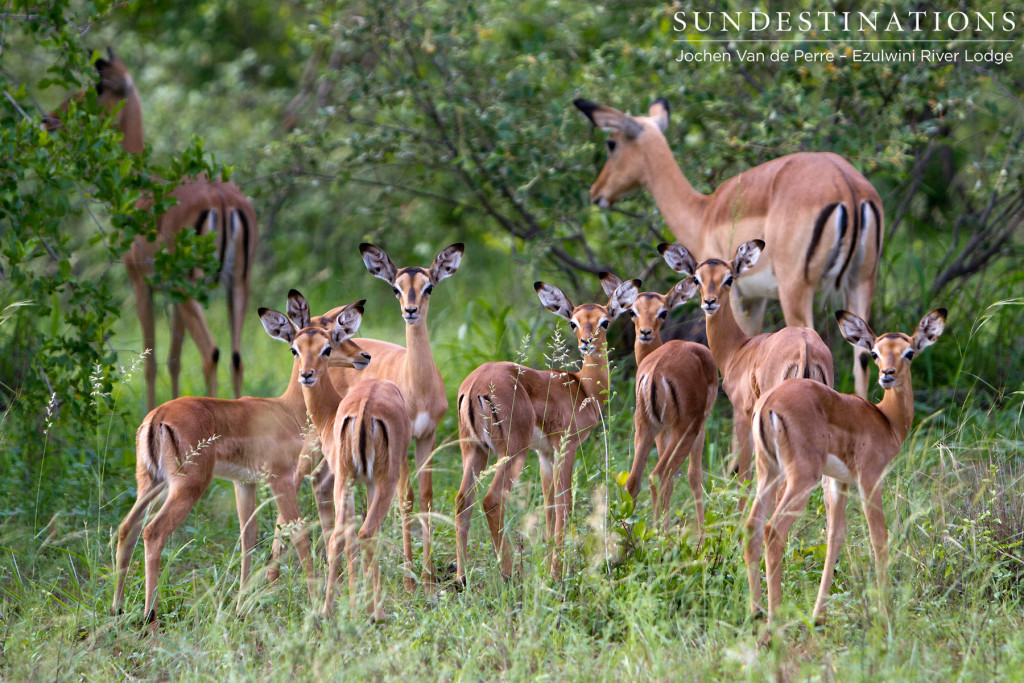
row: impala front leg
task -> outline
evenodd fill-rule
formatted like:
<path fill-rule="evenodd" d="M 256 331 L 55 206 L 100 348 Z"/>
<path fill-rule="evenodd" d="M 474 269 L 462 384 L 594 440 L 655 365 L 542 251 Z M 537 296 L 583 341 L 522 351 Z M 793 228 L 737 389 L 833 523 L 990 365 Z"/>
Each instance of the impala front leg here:
<path fill-rule="evenodd" d="M 256 543 L 258 524 L 254 517 L 256 485 L 250 482 L 235 481 L 234 486 L 237 512 L 240 526 L 240 536 L 241 558 L 240 585 L 244 588 L 247 584 L 251 568 L 251 555 Z"/>
<path fill-rule="evenodd" d="M 435 585 L 436 579 L 431 553 L 432 511 L 433 492 L 432 487 L 432 460 L 436 437 L 436 431 L 431 431 L 415 441 L 415 456 L 418 480 L 423 544 L 423 572 L 422 580 L 427 587 Z"/>
<path fill-rule="evenodd" d="M 552 541 L 551 560 L 551 573 L 554 578 L 560 578 L 562 574 L 562 554 L 564 550 L 566 528 L 569 524 L 569 518 L 573 503 L 572 488 L 572 474 L 578 441 L 574 440 L 566 444 L 565 452 L 561 460 L 557 465 L 556 487 L 554 499 L 555 515 L 555 528 Z"/>
<path fill-rule="evenodd" d="M 867 481 L 861 480 L 859 484 L 862 500 L 862 505 L 869 529 L 869 534 L 875 560 L 876 576 L 879 589 L 879 604 L 883 615 L 888 615 L 888 556 L 887 527 L 882 506 L 881 480 Z"/>

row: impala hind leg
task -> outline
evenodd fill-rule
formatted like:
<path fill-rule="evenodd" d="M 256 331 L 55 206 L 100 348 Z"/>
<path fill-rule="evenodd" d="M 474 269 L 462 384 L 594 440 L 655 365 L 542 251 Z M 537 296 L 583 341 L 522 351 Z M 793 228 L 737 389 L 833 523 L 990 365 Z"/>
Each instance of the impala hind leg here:
<path fill-rule="evenodd" d="M 217 395 L 217 368 L 219 357 L 219 352 L 205 319 L 205 315 L 200 305 L 194 300 L 190 299 L 177 305 L 187 330 L 199 349 L 202 359 L 202 368 L 207 387 L 207 395 L 212 397 Z"/>
<path fill-rule="evenodd" d="M 755 616 L 763 613 L 763 609 L 760 566 L 764 542 L 765 525 L 767 518 L 772 512 L 775 506 L 776 492 L 781 482 L 782 471 L 772 462 L 758 458 L 756 462 L 757 474 L 757 488 L 745 526 L 747 539 L 744 552 L 750 598 L 750 613 Z"/>
<path fill-rule="evenodd" d="M 166 482 L 154 483 L 148 479 L 140 484 L 136 502 L 118 529 L 118 540 L 115 558 L 115 568 L 117 575 L 117 581 L 111 609 L 111 613 L 116 616 L 120 612 L 124 594 L 125 582 L 131 559 L 132 554 L 142 529 L 144 519 L 153 503 L 165 493 L 167 486 Z"/>
<path fill-rule="evenodd" d="M 228 313 L 231 329 L 231 342 L 232 346 L 231 369 L 232 385 L 235 398 L 242 397 L 243 373 L 244 369 L 240 349 L 244 326 L 244 318 L 247 308 L 249 291 L 248 282 L 237 283 L 232 282 L 228 285 L 226 293 Z"/>
<path fill-rule="evenodd" d="M 206 485 L 196 485 L 191 482 L 176 485 L 174 481 L 169 482 L 167 497 L 158 513 L 143 531 L 145 558 L 146 588 L 145 613 L 149 622 L 156 622 L 156 593 L 160 572 L 161 553 L 171 533 L 181 524 L 208 486 L 210 478 L 206 478 Z"/>
<path fill-rule="evenodd" d="M 254 516 L 256 487 L 255 483 L 235 481 L 234 486 L 236 505 L 240 528 L 241 565 L 240 574 L 240 585 L 243 589 L 247 584 L 251 568 L 251 555 L 256 543 L 258 527 L 258 523 Z"/>
<path fill-rule="evenodd" d="M 333 611 L 338 582 L 340 577 L 341 561 L 341 555 L 349 549 L 345 536 L 349 524 L 347 499 L 350 493 L 348 482 L 340 478 L 335 481 L 334 491 L 336 498 L 336 515 L 328 545 L 328 557 L 329 565 L 325 601 L 321 612 L 326 616 L 330 615 Z"/>
<path fill-rule="evenodd" d="M 827 548 L 825 562 L 813 613 L 815 623 L 820 626 L 824 624 L 826 608 L 835 565 L 847 532 L 846 513 L 848 485 L 828 477 L 822 477 L 822 484 L 825 504 Z"/>
<path fill-rule="evenodd" d="M 321 525 L 321 531 L 325 548 L 329 547 L 332 530 L 336 518 L 335 505 L 335 478 L 327 458 L 322 458 L 319 464 L 313 471 L 311 477 L 311 483 L 317 508 L 317 512 Z"/>
<path fill-rule="evenodd" d="M 639 407 L 634 418 L 634 453 L 633 460 L 626 483 L 626 490 L 632 498 L 635 504 L 638 497 L 642 478 L 648 462 L 651 448 L 654 444 L 653 427 L 648 416 L 642 414 Z M 656 484 L 652 474 L 649 481 L 651 489 L 652 505 L 656 510 Z M 659 434 L 659 463 L 662 456 L 660 445 L 661 438 Z"/>
<path fill-rule="evenodd" d="M 484 445 L 467 436 L 462 435 L 460 430 L 460 447 L 462 452 L 463 474 L 460 488 L 456 497 L 456 520 L 457 582 L 466 586 L 466 575 L 468 538 L 472 515 L 472 508 L 479 476 L 488 463 L 488 452 Z"/>
<path fill-rule="evenodd" d="M 737 476 L 741 484 L 746 484 L 751 479 L 751 464 L 754 444 L 752 438 L 750 417 L 740 409 L 734 409 L 734 424 L 733 445 L 735 454 L 734 459 L 730 465 L 730 471 Z M 737 508 L 742 512 L 746 508 L 747 494 L 745 490 L 741 495 Z"/>
<path fill-rule="evenodd" d="M 366 517 L 358 532 L 358 541 L 360 549 L 365 553 L 365 563 L 364 574 L 372 586 L 372 599 L 367 612 L 371 614 L 374 621 L 383 621 L 386 617 L 381 598 L 380 575 L 378 552 L 378 533 L 382 523 L 390 507 L 395 494 L 396 483 L 393 479 L 391 482 L 385 482 L 383 486 L 368 485 L 368 500 Z"/>
<path fill-rule="evenodd" d="M 769 621 L 771 621 L 781 605 L 781 565 L 790 529 L 805 509 L 811 492 L 817 480 L 807 481 L 794 472 L 787 472 L 786 487 L 774 513 L 765 528 L 766 553 L 765 558 L 768 593 L 768 605 Z"/>
<path fill-rule="evenodd" d="M 527 451 L 527 444 L 521 443 L 517 439 L 515 447 L 510 443 L 508 450 L 509 456 L 500 460 L 496 467 L 494 479 L 483 499 L 484 510 L 496 553 L 500 563 L 500 571 L 505 578 L 512 578 L 512 564 L 511 553 L 504 528 L 504 508 L 507 497 L 516 477 L 516 472 L 521 470 Z M 559 530 L 558 523 L 557 490 L 554 534 L 557 542 Z"/>
<path fill-rule="evenodd" d="M 149 353 L 145 356 L 145 367 L 144 371 L 146 382 L 147 410 L 152 411 L 155 406 L 155 386 L 157 370 L 157 364 L 155 356 L 155 332 L 153 298 L 153 291 L 146 282 L 142 273 L 128 261 L 128 257 L 126 263 L 133 288 L 137 313 L 140 323 L 143 340 L 143 349 Z"/>
<path fill-rule="evenodd" d="M 177 398 L 180 394 L 180 378 L 181 356 L 185 332 L 184 320 L 177 304 L 172 309 L 169 348 L 167 361 L 168 373 L 170 377 L 172 398 Z"/>
<path fill-rule="evenodd" d="M 733 287 L 730 293 L 732 310 L 736 321 L 746 336 L 754 336 L 761 332 L 763 318 L 768 299 L 762 298 L 743 297 L 739 287 Z"/>

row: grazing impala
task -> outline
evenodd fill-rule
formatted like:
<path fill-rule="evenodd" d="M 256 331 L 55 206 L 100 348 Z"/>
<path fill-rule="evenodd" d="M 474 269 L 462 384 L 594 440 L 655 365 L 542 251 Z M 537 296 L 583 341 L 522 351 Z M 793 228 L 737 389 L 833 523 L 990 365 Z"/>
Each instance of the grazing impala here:
<path fill-rule="evenodd" d="M 707 333 L 710 350 L 722 374 L 723 387 L 734 409 L 734 449 L 736 453 L 735 467 L 742 481 L 749 480 L 753 445 L 751 435 L 751 419 L 756 399 L 788 378 L 797 377 L 809 378 L 831 387 L 833 383 L 833 363 L 830 351 L 815 331 L 805 327 L 786 327 L 776 333 L 765 333 L 752 337 L 746 336 L 732 315 L 730 289 L 743 273 L 754 267 L 764 247 L 762 240 L 753 240 L 739 245 L 732 264 L 718 259 L 710 259 L 697 264 L 687 249 L 677 244 L 661 244 L 659 249 L 668 265 L 678 272 L 690 275 L 701 291 L 703 309 L 706 315 Z"/>
<path fill-rule="evenodd" d="M 641 292 L 627 311 L 635 324 L 635 355 L 638 366 L 636 376 L 636 409 L 634 419 L 634 461 L 625 487 L 635 501 L 639 493 L 641 480 L 652 445 L 657 445 L 658 462 L 649 478 L 654 519 L 666 531 L 669 524 L 669 508 L 674 487 L 674 479 L 684 459 L 689 456 L 687 479 L 695 500 L 698 538 L 703 534 L 702 458 L 705 435 L 705 424 L 718 392 L 718 369 L 708 348 L 700 344 L 676 339 L 663 344 L 660 333 L 661 325 L 671 310 L 692 298 L 698 289 L 692 279 L 688 278 L 679 282 L 666 294 Z M 622 283 L 617 276 L 603 272 L 600 277 L 605 292 L 610 294 Z"/>
<path fill-rule="evenodd" d="M 739 244 L 758 238 L 769 245 L 764 258 L 732 288 L 733 307 L 741 328 L 750 336 L 760 331 L 766 299 L 779 299 L 788 326 L 813 327 L 813 298 L 816 290 L 841 293 L 847 308 L 866 319 L 870 312 L 884 232 L 881 200 L 876 190 L 846 159 L 831 153 L 797 153 L 774 159 L 726 180 L 708 196 L 695 191 L 676 164 L 664 135 L 669 123 L 669 106 L 663 98 L 652 103 L 646 116 L 631 117 L 612 108 L 577 99 L 574 103 L 595 125 L 612 132 L 607 141 L 610 156 L 589 193 L 592 201 L 606 208 L 639 185 L 650 192 L 675 239 L 692 247 L 698 259 L 728 258 Z M 855 351 L 854 372 L 857 395 L 867 396 L 869 356 Z"/>
<path fill-rule="evenodd" d="M 219 265 L 217 277 L 226 287 L 232 342 L 232 384 L 235 397 L 241 396 L 243 372 L 240 345 L 250 286 L 250 277 L 258 236 L 255 212 L 251 204 L 234 183 L 216 182 L 200 177 L 184 181 L 170 193 L 178 202 L 157 218 L 157 241 L 151 242 L 139 235 L 123 259 L 133 286 L 137 310 L 142 330 L 144 348 L 153 350 L 155 345 L 153 290 L 147 280 L 153 273 L 155 252 L 174 243 L 174 235 L 184 229 L 193 229 L 199 234 L 217 233 L 216 252 Z M 108 59 L 98 59 L 95 64 L 100 76 L 96 86 L 98 103 L 110 112 L 116 112 L 124 151 L 131 153 L 142 153 L 144 145 L 142 110 L 137 90 L 124 63 L 108 48 Z M 208 397 L 217 394 L 217 366 L 220 354 L 198 302 L 190 299 L 175 305 L 172 320 L 171 345 L 167 363 L 171 379 L 172 397 L 178 397 L 181 346 L 186 329 L 199 348 Z M 155 405 L 156 359 L 151 352 L 146 358 L 147 408 L 151 411 Z M 60 113 L 68 108 L 66 101 L 61 109 L 47 116 L 43 125 L 53 131 L 61 126 Z M 150 199 L 141 199 L 136 207 L 144 211 L 153 203 Z"/>
<path fill-rule="evenodd" d="M 489 362 L 478 367 L 463 381 L 458 393 L 458 421 L 463 463 L 462 483 L 456 499 L 457 517 L 456 539 L 458 580 L 465 585 L 468 535 L 476 483 L 492 452 L 498 456 L 494 479 L 482 502 L 503 576 L 512 575 L 512 560 L 503 525 L 506 497 L 524 465 L 528 449 L 533 449 L 539 453 L 547 537 L 553 544 L 550 566 L 553 576 L 561 573 L 561 549 L 572 501 L 571 480 L 576 450 L 600 421 L 609 386 L 605 329 L 634 302 L 641 281 L 634 280 L 619 284 L 605 306 L 593 303 L 574 306 L 560 289 L 540 281 L 534 285 L 540 299 L 547 308 L 569 322 L 577 338 L 583 359 L 580 372 L 531 369 L 512 362 Z"/>
<path fill-rule="evenodd" d="M 353 332 L 352 324 L 359 319 L 339 316 L 331 329 L 311 324 L 308 304 L 298 291 L 289 292 L 288 316 L 262 307 L 258 313 L 269 336 L 289 344 L 295 357 L 306 407 L 319 435 L 323 451 L 334 475 L 334 504 L 336 515 L 328 549 L 329 573 L 323 614 L 332 613 L 338 575 L 338 563 L 343 547 L 346 553 L 352 604 L 355 605 L 355 561 L 359 548 L 367 552 L 366 576 L 372 582 L 373 596 L 368 611 L 376 621 L 385 617 L 380 597 L 380 577 L 375 545 L 375 537 L 398 488 L 409 489 L 407 452 L 411 438 L 411 427 L 403 397 L 397 385 L 389 380 L 367 379 L 358 383 L 342 398 L 329 380 L 324 381 L 332 354 Z M 353 480 L 367 486 L 367 513 L 356 540 L 354 531 Z M 407 571 L 411 571 L 411 539 L 408 514 L 403 514 L 403 545 Z"/>
<path fill-rule="evenodd" d="M 406 332 L 406 347 L 383 341 L 368 339 L 354 340 L 374 357 L 364 374 L 341 369 L 331 371 L 332 382 L 342 396 L 349 388 L 366 377 L 389 379 L 397 384 L 404 398 L 415 444 L 415 461 L 417 470 L 424 558 L 423 579 L 428 586 L 435 584 L 435 574 L 431 554 L 431 517 L 433 509 L 432 469 L 431 460 L 436 438 L 436 430 L 448 407 L 443 379 L 433 359 L 426 322 L 431 292 L 437 284 L 454 274 L 460 265 L 464 249 L 462 242 L 441 249 L 429 269 L 418 267 L 397 268 L 387 254 L 375 245 L 364 243 L 359 246 L 363 261 L 370 273 L 391 285 L 400 304 Z M 325 537 L 334 517 L 331 493 L 335 485 L 331 471 L 321 466 L 313 476 Z M 401 504 L 412 506 L 411 500 Z"/>
<path fill-rule="evenodd" d="M 300 364 L 296 359 L 287 390 L 278 398 L 221 399 L 202 397 L 183 397 L 171 400 L 149 413 L 137 430 L 137 501 L 119 528 L 116 556 L 117 584 L 111 608 L 115 614 L 120 608 L 124 592 L 124 584 L 133 550 L 150 506 L 165 494 L 166 501 L 144 531 L 147 616 L 155 621 L 156 588 L 160 573 L 160 554 L 170 534 L 176 530 L 215 477 L 234 480 L 241 535 L 241 584 L 246 584 L 250 567 L 250 553 L 256 542 L 255 495 L 257 484 L 265 479 L 275 495 L 279 525 L 291 525 L 290 533 L 306 573 L 311 599 L 315 599 L 313 569 L 309 555 L 309 540 L 305 527 L 295 524 L 300 518 L 293 475 L 306 442 L 306 408 L 299 382 Z M 315 327 L 331 329 L 342 325 L 353 333 L 361 319 L 361 305 L 355 304 L 333 310 L 313 321 Z M 350 340 L 341 339 L 335 356 L 352 368 L 365 368 L 371 357 Z"/>
<path fill-rule="evenodd" d="M 944 329 L 946 310 L 941 308 L 924 315 L 912 337 L 898 332 L 876 336 L 860 317 L 842 310 L 835 313 L 842 333 L 848 342 L 870 354 L 879 368 L 879 383 L 885 391 L 881 402 L 875 405 L 860 397 L 841 394 L 817 382 L 800 379 L 787 380 L 763 396 L 755 407 L 753 426 L 756 444 L 757 490 L 746 525 L 748 537 L 745 553 L 752 613 L 761 612 L 760 556 L 767 536 L 766 564 L 769 621 L 775 616 L 781 602 L 781 564 L 789 530 L 802 513 L 819 478 L 827 484 L 825 488 L 827 549 L 825 563 L 813 615 L 819 624 L 823 623 L 833 569 L 846 533 L 846 499 L 850 483 L 859 489 L 867 522 L 884 609 L 888 559 L 887 530 L 882 507 L 882 478 L 910 431 L 914 413 L 910 366 L 912 359 L 939 338 Z M 782 494 L 767 526 L 765 522 L 776 500 L 775 491 L 781 484 Z"/>

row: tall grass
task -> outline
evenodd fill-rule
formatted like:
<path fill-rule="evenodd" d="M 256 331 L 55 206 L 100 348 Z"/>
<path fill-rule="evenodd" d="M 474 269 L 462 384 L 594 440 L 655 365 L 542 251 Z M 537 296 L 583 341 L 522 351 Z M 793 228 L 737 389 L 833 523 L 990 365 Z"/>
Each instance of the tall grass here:
<path fill-rule="evenodd" d="M 477 505 L 470 543 L 470 591 L 445 582 L 434 599 L 402 587 L 397 516 L 391 517 L 382 532 L 381 559 L 389 621 L 374 627 L 342 598 L 335 618 L 322 621 L 306 596 L 301 570 L 291 552 L 279 582 L 269 586 L 261 570 L 243 591 L 238 584 L 240 557 L 230 485 L 214 485 L 173 537 L 165 553 L 160 584 L 160 630 L 149 636 L 142 618 L 143 587 L 141 547 L 132 560 L 124 615 L 109 617 L 116 526 L 133 500 L 131 435 L 112 422 L 101 434 L 86 436 L 78 447 L 97 451 L 95 460 L 68 446 L 39 445 L 41 457 L 64 464 L 56 469 L 39 463 L 36 491 L 13 491 L 0 508 L 0 677 L 9 680 L 163 678 L 192 680 L 309 679 L 495 680 L 546 679 L 760 679 L 890 680 L 1014 678 L 1023 666 L 1024 492 L 1022 461 L 1024 392 L 996 395 L 972 377 L 965 362 L 949 369 L 955 393 L 922 392 L 916 425 L 885 481 L 884 499 L 890 534 L 892 587 L 888 614 L 878 610 L 866 525 L 855 501 L 833 586 L 827 626 L 816 630 L 808 623 L 824 556 L 824 514 L 819 492 L 793 530 L 783 566 L 782 636 L 766 649 L 756 647 L 760 624 L 747 617 L 747 590 L 740 546 L 744 517 L 736 511 L 741 487 L 724 473 L 730 444 L 727 404 L 722 396 L 708 427 L 706 540 L 695 544 L 692 500 L 685 486 L 672 501 L 677 524 L 667 537 L 649 531 L 650 500 L 645 490 L 634 507 L 618 481 L 632 459 L 632 379 L 616 367 L 606 420 L 582 447 L 574 476 L 576 502 L 566 546 L 566 576 L 554 581 L 547 571 L 539 479 L 532 456 L 509 501 L 507 522 L 514 551 L 515 578 L 500 579 L 483 517 Z M 502 353 L 515 358 L 525 335 L 545 340 L 554 322 L 540 315 L 519 320 L 481 303 L 471 321 L 440 305 L 431 313 L 435 352 L 452 394 L 473 365 Z M 461 470 L 450 410 L 435 459 L 435 561 L 442 570 L 455 562 L 452 514 Z M 250 374 L 268 395 L 282 390 L 290 357 L 254 334 L 246 337 Z M 111 378 L 113 400 L 140 401 L 142 379 Z M 274 528 L 264 513 L 255 568 L 266 562 Z M 479 325 L 464 337 L 488 332 L 490 341 L 478 347 L 458 342 L 461 325 Z M 977 335 L 942 339 L 968 359 Z M 301 503 L 309 520 L 317 519 L 307 486 Z M 544 344 L 534 342 L 526 360 L 539 365 Z M 203 377 L 186 378 L 186 388 L 201 389 Z M 1008 315 L 1005 305 L 991 315 Z"/>

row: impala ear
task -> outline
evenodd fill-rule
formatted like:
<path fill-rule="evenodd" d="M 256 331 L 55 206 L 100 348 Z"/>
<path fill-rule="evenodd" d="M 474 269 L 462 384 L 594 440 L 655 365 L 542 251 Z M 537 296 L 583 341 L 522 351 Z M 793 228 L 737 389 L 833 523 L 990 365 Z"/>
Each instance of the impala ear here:
<path fill-rule="evenodd" d="M 464 243 L 456 243 L 444 248 L 436 257 L 430 269 L 430 273 L 433 283 L 436 284 L 450 276 L 456 272 L 460 265 L 464 250 Z"/>
<path fill-rule="evenodd" d="M 940 308 L 930 312 L 923 317 L 919 323 L 913 339 L 913 347 L 916 354 L 937 341 L 944 329 L 947 312 L 946 308 Z"/>
<path fill-rule="evenodd" d="M 264 328 L 270 337 L 284 342 L 290 344 L 294 343 L 296 329 L 287 316 L 277 311 L 261 307 L 257 311 Z"/>
<path fill-rule="evenodd" d="M 590 119 L 593 124 L 606 131 L 619 131 L 628 139 L 636 139 L 643 131 L 643 126 L 633 118 L 617 110 L 582 99 L 574 99 L 573 104 Z"/>
<path fill-rule="evenodd" d="M 331 337 L 333 345 L 338 345 L 353 336 L 360 326 L 362 317 L 364 310 L 365 299 L 344 306 L 338 313 L 334 325 L 331 331 Z"/>
<path fill-rule="evenodd" d="M 544 282 L 539 281 L 534 283 L 535 290 L 542 304 L 552 312 L 567 320 L 571 320 L 572 312 L 575 308 L 569 299 L 561 290 L 554 286 Z"/>
<path fill-rule="evenodd" d="M 620 283 L 611 295 L 607 308 L 610 317 L 614 319 L 621 315 L 633 305 L 639 293 L 639 290 L 642 283 L 638 278 Z"/>
<path fill-rule="evenodd" d="M 602 272 L 598 274 L 602 289 L 606 296 L 611 297 L 622 282 L 621 278 L 610 272 Z"/>
<path fill-rule="evenodd" d="M 663 243 L 658 246 L 658 250 L 662 255 L 666 263 L 674 270 L 689 276 L 692 276 L 696 269 L 697 265 L 695 260 L 689 251 L 684 247 L 677 243 Z"/>
<path fill-rule="evenodd" d="M 761 239 L 755 239 L 742 244 L 737 248 L 733 264 L 733 272 L 737 276 L 750 269 L 756 264 L 766 244 Z"/>
<path fill-rule="evenodd" d="M 303 329 L 310 326 L 311 322 L 310 311 L 308 303 L 301 293 L 294 289 L 291 289 L 288 294 L 288 301 L 286 310 L 290 320 L 296 327 L 296 329 Z"/>
<path fill-rule="evenodd" d="M 863 348 L 868 351 L 872 351 L 875 341 L 876 335 L 862 318 L 852 313 L 842 310 L 834 312 L 842 335 L 851 345 Z"/>
<path fill-rule="evenodd" d="M 670 109 L 666 98 L 657 98 L 650 106 L 648 110 L 648 115 L 656 124 L 663 134 L 666 132 L 669 124 Z"/>
<path fill-rule="evenodd" d="M 370 273 L 375 276 L 393 285 L 398 270 L 388 255 L 380 248 L 372 244 L 366 243 L 360 243 L 359 248 L 363 262 Z"/>
<path fill-rule="evenodd" d="M 699 289 L 692 277 L 688 277 L 680 281 L 670 290 L 666 296 L 666 307 L 670 310 L 675 308 L 685 303 L 695 296 Z"/>

